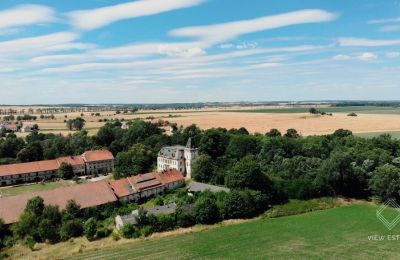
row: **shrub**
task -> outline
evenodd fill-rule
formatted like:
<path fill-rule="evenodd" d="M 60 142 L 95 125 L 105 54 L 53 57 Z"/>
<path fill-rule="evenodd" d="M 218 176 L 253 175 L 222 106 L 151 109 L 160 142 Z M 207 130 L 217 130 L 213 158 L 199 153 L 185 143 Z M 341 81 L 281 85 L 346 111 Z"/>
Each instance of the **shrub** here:
<path fill-rule="evenodd" d="M 290 202 L 283 205 L 279 205 L 275 206 L 271 209 L 265 213 L 263 217 L 269 218 L 273 218 L 287 216 L 300 214 L 318 210 L 322 210 L 332 208 L 338 206 L 339 204 L 336 199 L 332 198 L 318 198 L 320 199 L 304 200 L 291 200 Z"/>
<path fill-rule="evenodd" d="M 112 234 L 111 235 L 113 240 L 115 241 L 119 241 L 121 238 L 120 234 L 116 232 L 112 232 Z"/>
<path fill-rule="evenodd" d="M 123 237 L 129 239 L 134 238 L 136 238 L 140 237 L 140 233 L 138 229 L 133 225 L 131 224 L 127 224 L 122 227 L 121 231 L 120 231 Z"/>

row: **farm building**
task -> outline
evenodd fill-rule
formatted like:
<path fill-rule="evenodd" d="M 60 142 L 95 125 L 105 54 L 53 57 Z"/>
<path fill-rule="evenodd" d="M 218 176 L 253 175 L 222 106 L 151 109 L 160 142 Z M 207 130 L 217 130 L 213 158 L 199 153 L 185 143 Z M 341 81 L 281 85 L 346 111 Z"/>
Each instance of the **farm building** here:
<path fill-rule="evenodd" d="M 104 150 L 98 150 L 96 151 L 90 151 L 86 152 L 80 156 L 74 156 L 62 157 L 52 160 L 32 162 L 4 165 L 0 165 L 0 186 L 4 186 L 24 183 L 29 182 L 34 182 L 51 179 L 56 177 L 57 171 L 63 161 L 72 165 L 74 170 L 74 173 L 78 175 L 88 175 L 102 173 L 107 173 L 112 171 L 114 166 L 114 158 L 111 152 Z"/>
<path fill-rule="evenodd" d="M 0 218 L 4 220 L 5 224 L 10 224 L 18 222 L 20 217 L 24 211 L 26 205 L 29 200 L 37 196 L 42 197 L 46 205 L 54 205 L 59 206 L 60 210 L 65 209 L 68 201 L 73 200 L 80 205 L 82 209 L 97 206 L 103 205 L 117 201 L 117 197 L 110 188 L 106 181 L 101 181 L 97 182 L 93 182 L 50 190 L 37 192 L 33 192 L 14 196 L 10 196 L 0 197 Z"/>
<path fill-rule="evenodd" d="M 74 200 L 83 208 L 98 206 L 121 200 L 135 200 L 151 196 L 156 195 L 168 189 L 174 189 L 184 184 L 184 177 L 179 171 L 171 170 L 160 173 L 149 173 L 111 182 L 103 181 L 94 182 L 49 190 L 48 191 L 34 192 L 13 196 L 0 197 L 0 218 L 4 220 L 6 224 L 11 224 L 18 221 L 25 208 L 27 201 L 39 195 L 44 199 L 45 204 L 56 205 L 61 209 L 65 208 L 66 204 L 69 200 Z"/>
<path fill-rule="evenodd" d="M 151 173 L 141 174 L 123 179 L 110 182 L 110 186 L 114 191 L 121 201 L 137 201 L 143 198 L 146 198 L 160 194 L 166 190 L 170 190 L 175 189 L 184 185 L 184 178 L 180 171 L 174 170 L 168 170 L 159 173 L 149 172 Z"/>

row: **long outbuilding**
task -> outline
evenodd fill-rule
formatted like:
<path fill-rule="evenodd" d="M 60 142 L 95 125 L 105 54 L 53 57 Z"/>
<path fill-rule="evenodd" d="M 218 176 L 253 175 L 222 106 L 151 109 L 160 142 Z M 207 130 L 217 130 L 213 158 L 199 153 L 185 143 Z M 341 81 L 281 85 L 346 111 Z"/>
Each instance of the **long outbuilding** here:
<path fill-rule="evenodd" d="M 0 186 L 5 186 L 39 181 L 52 179 L 57 176 L 57 172 L 62 162 L 63 163 L 67 163 L 72 165 L 74 173 L 77 175 L 84 175 L 103 174 L 111 172 L 114 167 L 114 157 L 112 153 L 107 150 L 98 150 L 94 151 L 89 151 L 77 156 L 68 156 L 62 157 L 52 160 L 39 161 L 4 165 L 0 165 Z"/>
<path fill-rule="evenodd" d="M 184 176 L 178 170 L 170 170 L 159 173 L 152 172 L 122 179 L 114 181 L 100 181 L 74 185 L 45 191 L 33 192 L 12 196 L 8 196 L 0 197 L 0 218 L 7 224 L 12 224 L 18 222 L 20 217 L 23 213 L 27 203 L 31 199 L 38 196 L 43 198 L 45 204 L 58 206 L 61 210 L 65 208 L 69 200 L 74 200 L 82 209 L 99 206 L 119 201 L 136 201 L 143 198 L 154 196 L 168 190 L 174 189 L 184 185 L 185 181 Z"/>

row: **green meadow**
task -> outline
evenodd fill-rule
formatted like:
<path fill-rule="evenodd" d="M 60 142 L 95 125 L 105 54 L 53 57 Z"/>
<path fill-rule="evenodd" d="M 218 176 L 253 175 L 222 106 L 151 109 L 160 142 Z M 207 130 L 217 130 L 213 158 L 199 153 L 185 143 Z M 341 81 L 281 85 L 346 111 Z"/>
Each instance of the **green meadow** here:
<path fill-rule="evenodd" d="M 265 218 L 254 220 L 240 224 L 229 225 L 211 229 L 204 231 L 178 235 L 156 239 L 134 240 L 129 244 L 100 249 L 95 251 L 78 253 L 70 259 L 398 259 L 400 252 L 400 225 L 389 231 L 376 217 L 376 206 L 364 204 L 360 204 L 312 212 L 293 216 L 274 218 Z M 395 210 L 388 210 L 384 215 L 390 220 L 395 218 Z M 399 234 L 399 241 L 394 235 Z"/>

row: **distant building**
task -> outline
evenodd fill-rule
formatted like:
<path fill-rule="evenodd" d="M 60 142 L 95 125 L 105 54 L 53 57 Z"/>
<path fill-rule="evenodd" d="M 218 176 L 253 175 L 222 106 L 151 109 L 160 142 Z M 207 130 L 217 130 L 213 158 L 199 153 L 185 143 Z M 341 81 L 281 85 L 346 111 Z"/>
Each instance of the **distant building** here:
<path fill-rule="evenodd" d="M 156 216 L 161 215 L 168 215 L 173 214 L 176 212 L 177 206 L 175 203 L 171 203 L 165 205 L 157 206 L 145 209 L 147 211 L 147 215 L 152 215 Z M 133 210 L 131 214 L 129 215 L 122 215 L 124 216 L 117 215 L 115 219 L 116 227 L 119 231 L 124 225 L 130 224 L 134 225 L 137 224 L 138 210 Z M 192 204 L 185 204 L 187 205 L 182 205 L 182 210 L 188 214 L 193 214 L 194 212 L 194 205 Z"/>
<path fill-rule="evenodd" d="M 0 186 L 4 186 L 38 181 L 51 179 L 57 176 L 57 172 L 62 162 L 64 162 L 72 165 L 75 174 L 80 175 L 104 174 L 112 171 L 114 166 L 114 158 L 111 152 L 104 150 L 98 150 L 96 151 L 89 151 L 80 156 L 72 156 L 62 157 L 52 160 L 41 161 L 22 163 L 4 165 L 0 165 Z"/>
<path fill-rule="evenodd" d="M 183 175 L 179 171 L 175 170 L 169 170 L 158 173 L 153 172 L 130 177 L 110 182 L 110 186 L 121 201 L 137 201 L 141 199 L 151 197 L 159 194 L 167 190 L 171 190 L 183 186 L 185 182 Z"/>
<path fill-rule="evenodd" d="M 32 125 L 23 125 L 20 130 L 22 131 L 20 132 L 32 132 L 34 130 L 34 126 Z"/>
<path fill-rule="evenodd" d="M 19 131 L 19 128 L 20 126 L 14 123 L 4 123 L 1 128 L 3 128 L 8 132 L 15 132 Z"/>
<path fill-rule="evenodd" d="M 108 173 L 112 171 L 114 167 L 114 157 L 112 153 L 107 150 L 100 150 L 96 151 L 88 151 L 82 154 L 82 157 L 85 163 L 86 170 L 86 174 L 89 175 L 100 174 L 104 174 Z"/>
<path fill-rule="evenodd" d="M 181 145 L 174 146 L 164 147 L 159 151 L 157 161 L 157 168 L 158 172 L 170 169 L 175 169 L 181 172 L 186 178 L 191 179 L 192 171 L 192 166 L 194 162 L 198 156 L 198 150 L 195 146 L 193 141 L 190 137 L 186 146 L 179 146 Z"/>

